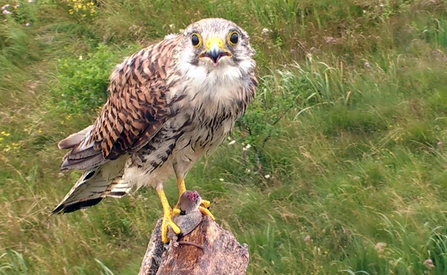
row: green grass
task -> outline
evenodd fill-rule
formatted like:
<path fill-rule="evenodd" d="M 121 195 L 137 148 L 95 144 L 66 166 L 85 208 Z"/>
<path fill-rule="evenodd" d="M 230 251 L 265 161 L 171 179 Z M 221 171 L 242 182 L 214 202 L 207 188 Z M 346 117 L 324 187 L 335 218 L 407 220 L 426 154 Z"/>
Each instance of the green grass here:
<path fill-rule="evenodd" d="M 233 20 L 247 30 L 258 53 L 256 58 L 260 83 L 256 99 L 229 139 L 212 155 L 199 162 L 187 176 L 187 189 L 195 189 L 212 202 L 212 210 L 220 224 L 235 233 L 239 241 L 249 243 L 251 257 L 248 274 L 447 274 L 447 115 L 447 5 L 444 1 L 404 0 L 380 1 L 351 0 L 343 1 L 317 0 L 289 1 L 267 0 L 262 3 L 252 0 L 230 1 L 97 1 L 97 6 L 74 9 L 74 4 L 89 2 L 40 0 L 33 3 L 21 0 L 19 9 L 9 8 L 10 15 L 0 15 L 0 242 L 0 274 L 137 274 L 153 226 L 162 213 L 157 196 L 153 190 L 143 189 L 131 196 L 118 200 L 109 199 L 94 208 L 62 216 L 48 217 L 49 213 L 76 181 L 79 171 L 61 176 L 58 170 L 64 152 L 57 149 L 58 141 L 92 122 L 106 97 L 104 90 L 110 70 L 127 55 L 201 18 L 216 16 Z M 174 202 L 176 195 L 175 183 L 167 187 L 168 197 Z M 16 3 L 8 0 L 0 0 L 0 5 Z M 377 243 L 387 243 L 383 249 L 376 249 Z M 427 267 L 429 258 L 435 267 Z"/>

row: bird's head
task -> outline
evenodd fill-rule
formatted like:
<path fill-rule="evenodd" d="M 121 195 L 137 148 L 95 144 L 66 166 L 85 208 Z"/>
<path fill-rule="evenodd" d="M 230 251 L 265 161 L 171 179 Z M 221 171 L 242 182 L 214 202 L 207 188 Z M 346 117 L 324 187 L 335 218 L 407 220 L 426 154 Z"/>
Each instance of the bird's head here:
<path fill-rule="evenodd" d="M 242 62 L 251 60 L 251 57 L 255 54 L 255 50 L 250 45 L 248 34 L 241 28 L 233 22 L 224 19 L 216 18 L 210 18 L 198 21 L 190 25 L 185 29 L 183 45 L 185 48 L 185 53 L 190 64 L 197 66 L 205 66 L 211 69 L 225 66 L 241 66 Z"/>

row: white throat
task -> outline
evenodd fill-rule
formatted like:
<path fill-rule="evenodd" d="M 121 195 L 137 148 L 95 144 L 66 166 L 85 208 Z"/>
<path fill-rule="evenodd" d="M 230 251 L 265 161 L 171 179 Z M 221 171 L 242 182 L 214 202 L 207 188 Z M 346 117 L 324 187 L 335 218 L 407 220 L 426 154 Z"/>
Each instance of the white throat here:
<path fill-rule="evenodd" d="M 189 85 L 188 90 L 195 95 L 197 93 L 204 98 L 208 98 L 213 101 L 214 100 L 221 103 L 225 101 L 239 99 L 239 91 L 243 86 L 247 87 L 249 83 L 245 83 L 248 79 L 249 72 L 252 67 L 254 62 L 249 59 L 244 60 L 240 62 L 238 67 L 232 66 L 226 62 L 224 57 L 217 66 L 213 65 L 212 62 L 206 62 L 202 61 L 198 66 L 190 64 L 185 58 L 181 60 L 179 66 Z"/>

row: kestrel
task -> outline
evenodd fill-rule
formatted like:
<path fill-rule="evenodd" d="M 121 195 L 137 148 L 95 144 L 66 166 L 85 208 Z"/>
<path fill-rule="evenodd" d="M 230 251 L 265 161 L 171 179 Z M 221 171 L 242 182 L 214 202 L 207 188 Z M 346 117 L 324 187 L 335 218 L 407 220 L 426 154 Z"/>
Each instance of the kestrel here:
<path fill-rule="evenodd" d="M 173 216 L 179 213 L 178 204 L 172 209 L 163 190 L 164 186 L 169 178 L 175 175 L 177 179 L 179 199 L 186 190 L 184 179 L 187 173 L 204 154 L 212 152 L 232 130 L 237 119 L 242 116 L 255 95 L 257 84 L 255 73 L 254 49 L 250 45 L 248 33 L 233 22 L 218 18 L 202 19 L 188 26 L 183 33 L 168 35 L 160 42 L 138 51 L 116 67 L 111 75 L 108 90 L 110 94 L 94 124 L 77 133 L 72 134 L 58 144 L 60 149 L 72 149 L 64 158 L 61 170 L 81 170 L 85 172 L 59 205 L 54 209 L 52 213 L 66 213 L 97 204 L 105 197 L 119 198 L 127 194 L 133 188 L 144 186 L 151 186 L 156 189 L 163 207 L 164 217 L 162 227 L 162 240 L 166 243 L 170 241 L 167 235 L 169 225 L 177 235 L 182 231 L 172 220 Z M 209 201 L 202 201 L 201 211 L 212 216 L 208 209 Z"/>

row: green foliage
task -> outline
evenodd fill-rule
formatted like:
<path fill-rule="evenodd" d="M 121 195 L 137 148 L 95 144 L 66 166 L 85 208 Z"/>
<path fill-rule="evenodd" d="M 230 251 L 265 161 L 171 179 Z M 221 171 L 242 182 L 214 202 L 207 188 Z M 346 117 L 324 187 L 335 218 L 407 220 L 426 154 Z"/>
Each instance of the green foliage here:
<path fill-rule="evenodd" d="M 103 275 L 114 275 L 114 273 L 105 265 L 99 260 L 97 259 L 95 259 L 101 266 L 103 268 L 103 272 L 100 273 Z"/>
<path fill-rule="evenodd" d="M 31 39 L 28 31 L 27 31 L 25 26 L 22 26 L 17 23 L 13 21 L 9 21 L 0 25 L 0 57 L 3 62 L 1 63 L 6 65 L 0 68 L 0 72 L 7 70 L 9 66 L 19 66 L 22 64 L 27 64 L 38 59 L 38 57 L 35 52 L 29 51 L 36 47 L 36 42 Z"/>
<path fill-rule="evenodd" d="M 96 15 L 97 11 L 97 8 L 96 1 L 82 0 L 69 0 L 68 2 L 67 0 L 68 13 L 79 17 L 85 17 L 90 18 Z"/>
<path fill-rule="evenodd" d="M 121 53 L 113 51 L 110 47 L 104 44 L 99 44 L 93 53 L 88 53 L 85 57 L 81 55 L 78 57 L 70 57 L 58 60 L 58 85 L 53 89 L 55 102 L 53 104 L 65 111 L 74 114 L 81 114 L 85 112 L 90 112 L 103 105 L 108 95 L 107 89 L 109 82 L 109 77 L 115 65 L 122 61 Z"/>
<path fill-rule="evenodd" d="M 38 8 L 34 2 L 34 1 L 30 2 L 26 1 L 20 1 L 13 3 L 9 3 L 2 6 L 2 13 L 0 17 L 2 21 L 0 25 L 4 24 L 5 25 L 9 24 L 12 22 L 19 24 L 25 27 L 28 27 L 34 24 L 38 21 L 37 15 L 36 13 Z"/>
<path fill-rule="evenodd" d="M 28 268 L 28 265 L 24 259 L 22 254 L 16 251 L 12 250 L 8 250 L 8 251 L 1 255 L 0 254 L 0 259 L 5 258 L 6 262 L 0 265 L 0 274 L 9 275 L 26 275 L 30 274 L 30 272 Z"/>
<path fill-rule="evenodd" d="M 362 0 L 334 1 L 325 0 L 281 1 L 182 1 L 51 1 L 21 2 L 19 8 L 3 0 L 11 14 L 0 14 L 0 187 L 0 274 L 137 274 L 145 250 L 149 233 L 162 212 L 156 192 L 143 188 L 134 195 L 118 200 L 107 199 L 91 209 L 66 215 L 47 217 L 52 209 L 69 190 L 80 174 L 59 175 L 60 158 L 65 154 L 55 146 L 59 140 L 91 123 L 107 96 L 108 79 L 113 68 L 127 56 L 200 18 L 215 16 L 231 19 L 247 29 L 257 53 L 259 84 L 257 96 L 231 137 L 211 156 L 198 163 L 189 173 L 186 181 L 189 189 L 199 190 L 203 197 L 212 200 L 212 210 L 218 221 L 250 247 L 250 262 L 248 274 L 446 274 L 447 155 L 445 151 L 447 132 L 446 21 L 447 4 L 443 1 L 388 1 L 378 2 Z M 172 203 L 178 196 L 175 183 L 169 183 L 166 191 Z"/>
<path fill-rule="evenodd" d="M 278 75 L 270 75 L 263 78 L 257 92 L 257 98 L 241 121 L 241 125 L 248 134 L 244 142 L 252 144 L 258 147 L 263 148 L 265 144 L 272 136 L 274 137 L 280 134 L 280 127 L 275 127 L 282 118 L 289 113 L 291 109 L 301 105 L 299 99 L 304 95 L 300 93 L 301 86 L 296 76 L 290 72 L 278 72 Z M 299 85 L 293 85 L 297 83 Z"/>

